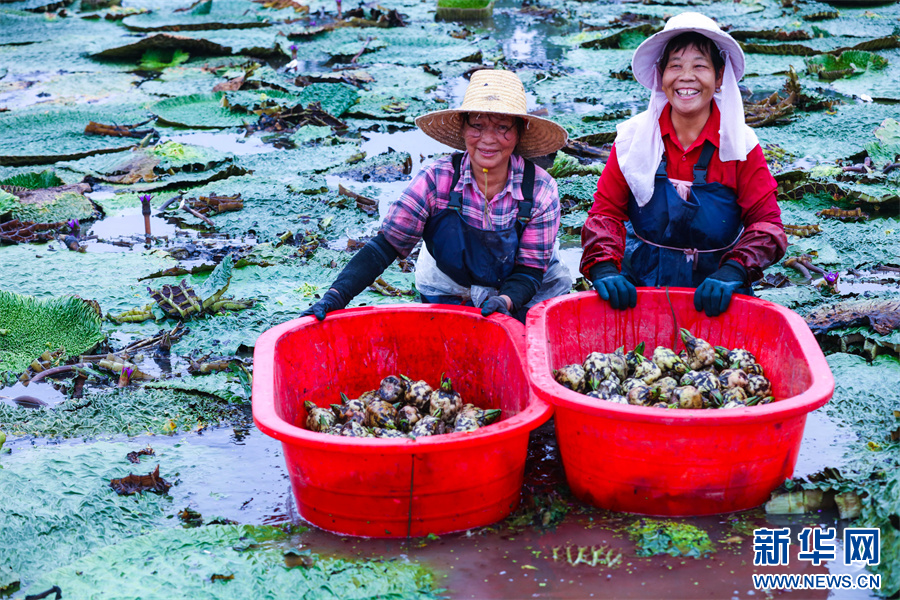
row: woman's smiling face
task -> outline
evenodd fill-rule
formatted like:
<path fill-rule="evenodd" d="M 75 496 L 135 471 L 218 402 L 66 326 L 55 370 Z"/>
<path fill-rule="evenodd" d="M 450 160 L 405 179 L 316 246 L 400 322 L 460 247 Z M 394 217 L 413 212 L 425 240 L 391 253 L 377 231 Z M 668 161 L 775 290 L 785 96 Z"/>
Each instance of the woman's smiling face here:
<path fill-rule="evenodd" d="M 711 101 L 716 89 L 722 82 L 722 72 L 716 73 L 711 57 L 691 44 L 682 49 L 671 53 L 662 73 L 662 89 L 672 107 L 672 111 L 683 118 L 708 117 Z"/>
<path fill-rule="evenodd" d="M 463 133 L 466 147 L 476 173 L 480 173 L 482 169 L 490 169 L 505 168 L 519 140 L 516 118 L 511 116 L 480 113 L 471 113 L 463 124 Z"/>

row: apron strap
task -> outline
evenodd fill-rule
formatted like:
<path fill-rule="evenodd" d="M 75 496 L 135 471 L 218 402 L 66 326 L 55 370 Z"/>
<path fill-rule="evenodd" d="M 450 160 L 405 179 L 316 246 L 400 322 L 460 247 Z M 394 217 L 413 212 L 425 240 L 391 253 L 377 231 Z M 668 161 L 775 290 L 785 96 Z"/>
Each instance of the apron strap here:
<path fill-rule="evenodd" d="M 521 188 L 524 199 L 518 202 L 518 208 L 517 219 L 515 225 L 517 236 L 520 240 L 525 227 L 530 220 L 533 208 L 535 173 L 535 164 L 524 158 L 524 170 Z"/>
<path fill-rule="evenodd" d="M 716 148 L 709 140 L 706 140 L 700 157 L 698 161 L 693 168 L 693 185 L 705 185 L 707 182 L 707 171 L 709 163 Z"/>
<path fill-rule="evenodd" d="M 656 177 L 663 177 L 667 178 L 667 162 L 665 149 L 662 154 L 661 160 L 655 174 Z"/>
<path fill-rule="evenodd" d="M 463 153 L 455 153 L 452 155 L 453 175 L 451 185 L 449 191 L 449 199 L 448 208 L 455 210 L 459 214 L 462 208 L 461 203 L 462 195 L 460 192 L 454 191 L 459 180 L 461 171 L 461 162 L 463 157 Z"/>

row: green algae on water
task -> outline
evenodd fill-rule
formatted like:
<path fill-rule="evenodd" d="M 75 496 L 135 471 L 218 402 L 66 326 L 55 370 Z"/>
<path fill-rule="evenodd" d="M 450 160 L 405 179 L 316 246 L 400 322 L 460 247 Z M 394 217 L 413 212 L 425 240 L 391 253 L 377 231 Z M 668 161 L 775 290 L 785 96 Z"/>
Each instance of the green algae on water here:
<path fill-rule="evenodd" d="M 705 556 L 714 551 L 714 547 L 707 533 L 693 525 L 666 520 L 642 519 L 629 526 L 627 531 L 630 538 L 636 542 L 638 556 L 651 556 L 665 554 L 673 556 L 685 556 L 697 558 Z"/>
<path fill-rule="evenodd" d="M 290 547 L 283 532 L 271 526 L 210 525 L 201 528 L 164 530 L 133 538 L 105 548 L 39 578 L 29 589 L 35 591 L 58 584 L 72 597 L 121 598 L 123 582 L 133 582 L 143 600 L 168 600 L 175 596 L 186 598 L 215 598 L 219 600 L 255 598 L 330 598 L 355 599 L 384 598 L 422 600 L 440 597 L 434 583 L 434 576 L 422 566 L 402 560 L 376 561 L 351 561 L 310 554 L 301 566 L 288 567 L 285 561 L 285 553 Z"/>

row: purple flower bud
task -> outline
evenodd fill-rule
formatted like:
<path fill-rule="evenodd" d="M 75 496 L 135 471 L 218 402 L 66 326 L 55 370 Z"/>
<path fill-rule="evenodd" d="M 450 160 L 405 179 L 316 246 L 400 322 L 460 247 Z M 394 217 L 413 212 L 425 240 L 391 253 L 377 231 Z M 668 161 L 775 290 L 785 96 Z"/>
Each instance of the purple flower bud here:
<path fill-rule="evenodd" d="M 152 195 L 148 194 L 144 195 L 140 195 L 138 199 L 142 202 L 150 202 L 152 198 Z"/>
<path fill-rule="evenodd" d="M 829 284 L 833 285 L 838 281 L 839 277 L 839 272 L 826 272 L 823 276 L 824 280 Z"/>
<path fill-rule="evenodd" d="M 297 45 L 295 44 L 291 44 L 290 49 L 293 52 L 297 51 L 298 49 Z"/>
<path fill-rule="evenodd" d="M 78 220 L 73 218 L 68 221 L 67 222 L 68 227 L 73 230 L 79 227 L 80 224 Z"/>

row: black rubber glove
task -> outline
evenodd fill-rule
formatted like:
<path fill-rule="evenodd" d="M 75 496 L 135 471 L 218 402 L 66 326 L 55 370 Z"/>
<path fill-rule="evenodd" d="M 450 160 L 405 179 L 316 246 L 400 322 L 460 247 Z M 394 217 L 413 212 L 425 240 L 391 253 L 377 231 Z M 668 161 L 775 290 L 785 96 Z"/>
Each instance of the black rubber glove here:
<path fill-rule="evenodd" d="M 314 316 L 320 321 L 324 320 L 327 313 L 345 308 L 347 303 L 343 298 L 340 293 L 333 289 L 329 289 L 321 299 L 306 309 L 300 316 Z"/>
<path fill-rule="evenodd" d="M 708 317 L 715 317 L 726 311 L 730 303 L 734 291 L 746 285 L 746 271 L 744 267 L 735 261 L 729 260 L 716 271 L 708 276 L 695 291 L 694 298 L 694 303 L 696 310 L 705 312 Z"/>
<path fill-rule="evenodd" d="M 352 299 L 375 281 L 398 255 L 396 251 L 380 231 L 377 236 L 360 249 L 338 276 L 330 288 L 320 300 L 303 312 L 302 316 L 315 315 L 319 320 L 323 320 L 328 312 L 344 308 Z"/>
<path fill-rule="evenodd" d="M 612 262 L 607 261 L 594 265 L 589 272 L 593 286 L 603 300 L 608 301 L 613 309 L 622 310 L 636 307 L 637 293 L 636 287 L 622 275 Z"/>
<path fill-rule="evenodd" d="M 481 312 L 482 316 L 488 316 L 496 312 L 509 316 L 512 316 L 506 302 L 505 298 L 498 295 L 489 298 L 481 304 Z"/>

